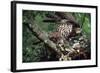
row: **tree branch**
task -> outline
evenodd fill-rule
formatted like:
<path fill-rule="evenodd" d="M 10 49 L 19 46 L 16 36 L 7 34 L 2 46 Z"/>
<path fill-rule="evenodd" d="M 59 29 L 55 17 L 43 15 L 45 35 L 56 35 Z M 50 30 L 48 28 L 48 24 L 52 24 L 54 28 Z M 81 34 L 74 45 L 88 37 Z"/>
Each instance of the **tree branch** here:
<path fill-rule="evenodd" d="M 48 34 L 42 30 L 41 30 L 37 24 L 35 24 L 31 13 L 26 14 L 29 16 L 26 16 L 26 22 L 29 24 L 25 26 L 29 27 L 28 28 L 33 34 L 35 36 L 41 41 L 43 42 L 49 47 L 53 50 L 58 54 L 60 55 L 61 53 L 60 49 L 58 49 L 56 44 L 51 41 L 48 37 Z"/>

